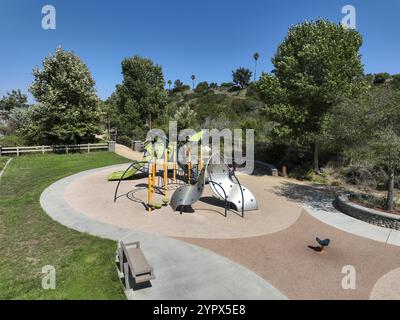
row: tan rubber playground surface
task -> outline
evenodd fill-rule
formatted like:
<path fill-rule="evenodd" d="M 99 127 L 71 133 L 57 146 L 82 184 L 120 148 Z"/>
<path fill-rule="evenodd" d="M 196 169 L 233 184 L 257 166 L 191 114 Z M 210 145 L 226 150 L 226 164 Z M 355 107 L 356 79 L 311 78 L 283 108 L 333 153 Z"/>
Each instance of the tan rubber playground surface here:
<path fill-rule="evenodd" d="M 115 204 L 113 198 L 116 182 L 107 182 L 106 176 L 117 169 L 108 168 L 82 177 L 70 184 L 64 195 L 65 201 L 76 210 L 92 218 L 106 223 L 172 237 L 206 248 L 237 262 L 261 276 L 291 299 L 379 299 L 383 298 L 400 299 L 400 247 L 390 245 L 350 234 L 330 226 L 312 217 L 297 203 L 275 193 L 284 179 L 264 176 L 239 176 L 241 183 L 250 189 L 259 201 L 260 210 L 252 212 L 247 212 L 244 219 L 232 212 L 228 212 L 227 219 L 222 215 L 224 211 L 220 204 L 214 201 L 208 186 L 202 200 L 193 205 L 194 213 L 178 214 L 168 206 L 149 214 L 142 205 L 147 200 L 146 178 L 123 182 L 119 191 L 120 197 Z M 342 285 L 342 268 L 347 265 L 355 266 L 356 274 L 356 290 L 343 290 Z M 324 253 L 317 252 L 308 247 L 316 245 L 315 236 L 331 238 L 331 244 Z M 155 197 L 161 202 L 162 194 Z"/>

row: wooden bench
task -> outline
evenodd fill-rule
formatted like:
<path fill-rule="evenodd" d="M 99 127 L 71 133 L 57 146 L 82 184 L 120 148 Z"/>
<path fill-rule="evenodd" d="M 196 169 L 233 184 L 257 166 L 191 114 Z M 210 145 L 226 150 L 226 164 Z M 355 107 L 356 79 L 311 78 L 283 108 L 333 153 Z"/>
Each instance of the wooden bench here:
<path fill-rule="evenodd" d="M 120 248 L 118 248 L 118 255 L 120 271 L 124 274 L 125 282 L 125 286 L 127 290 L 131 288 L 129 280 L 129 277 L 131 274 L 134 280 L 137 284 L 149 281 L 156 278 L 154 274 L 153 269 L 148 262 L 141 249 L 139 242 L 125 243 L 122 240 L 120 243 Z"/>

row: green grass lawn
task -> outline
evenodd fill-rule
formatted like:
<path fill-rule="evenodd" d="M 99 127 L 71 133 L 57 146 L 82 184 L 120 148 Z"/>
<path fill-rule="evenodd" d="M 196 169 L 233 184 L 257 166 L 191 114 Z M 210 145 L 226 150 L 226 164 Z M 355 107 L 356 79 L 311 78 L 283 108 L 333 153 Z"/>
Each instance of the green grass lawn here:
<path fill-rule="evenodd" d="M 9 157 L 5 157 L 4 156 L 0 157 L 0 173 L 1 171 L 4 167 L 9 159 Z"/>
<path fill-rule="evenodd" d="M 39 198 L 43 190 L 52 183 L 59 179 L 84 170 L 120 163 L 129 162 L 124 158 L 110 152 L 97 152 L 88 154 L 54 155 L 15 157 L 6 170 L 0 182 L 0 299 L 125 299 L 124 293 L 116 272 L 114 263 L 116 243 L 110 240 L 106 240 L 78 232 L 67 228 L 52 220 L 41 208 Z M 42 290 L 42 267 L 46 265 L 53 265 L 56 269 L 56 290 Z"/>

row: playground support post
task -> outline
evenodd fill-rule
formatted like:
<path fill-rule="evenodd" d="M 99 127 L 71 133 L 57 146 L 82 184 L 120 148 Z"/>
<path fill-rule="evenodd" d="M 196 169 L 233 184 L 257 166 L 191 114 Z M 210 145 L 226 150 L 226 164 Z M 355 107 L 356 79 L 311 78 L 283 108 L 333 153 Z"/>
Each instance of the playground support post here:
<path fill-rule="evenodd" d="M 153 164 L 151 163 L 149 163 L 148 178 L 148 212 L 150 213 L 152 210 L 151 206 L 152 200 L 152 194 L 153 184 L 152 180 L 153 174 Z"/>
<path fill-rule="evenodd" d="M 165 149 L 165 153 L 164 160 L 163 168 L 164 184 L 164 197 L 167 197 L 168 195 L 168 160 L 167 149 Z"/>
<path fill-rule="evenodd" d="M 176 183 L 176 174 L 177 166 L 176 162 L 177 158 L 176 160 L 177 156 L 176 158 L 177 146 L 175 142 L 173 149 L 173 182 Z"/>
<path fill-rule="evenodd" d="M 201 172 L 203 166 L 202 159 L 202 145 L 200 144 L 199 158 L 198 171 L 199 172 Z"/>
<path fill-rule="evenodd" d="M 189 147 L 188 154 L 188 184 L 192 183 L 191 182 L 191 174 L 190 176 L 191 168 L 191 150 Z"/>

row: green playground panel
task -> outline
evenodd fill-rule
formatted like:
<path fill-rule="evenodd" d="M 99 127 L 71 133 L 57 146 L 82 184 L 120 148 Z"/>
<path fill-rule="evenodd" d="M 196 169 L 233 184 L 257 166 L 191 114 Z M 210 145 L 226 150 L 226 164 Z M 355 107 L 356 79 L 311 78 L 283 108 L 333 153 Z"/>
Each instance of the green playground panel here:
<path fill-rule="evenodd" d="M 145 164 L 149 162 L 146 161 L 141 161 L 143 162 L 139 162 L 135 163 L 135 167 L 130 168 L 125 174 L 124 177 L 123 174 L 124 174 L 125 170 L 124 171 L 120 171 L 114 172 L 108 176 L 108 181 L 112 181 L 119 180 L 122 178 L 122 180 L 124 180 L 132 178 L 138 171 L 142 169 Z"/>

